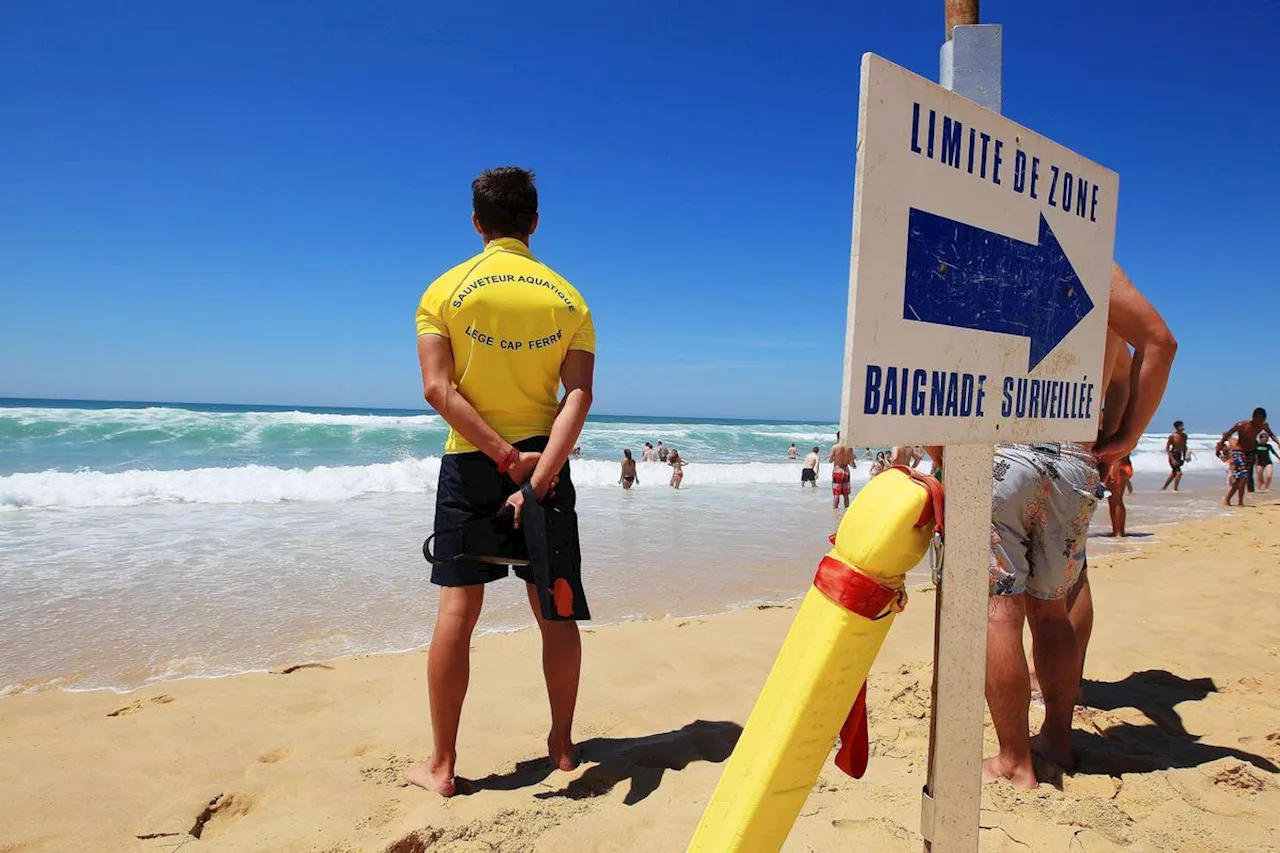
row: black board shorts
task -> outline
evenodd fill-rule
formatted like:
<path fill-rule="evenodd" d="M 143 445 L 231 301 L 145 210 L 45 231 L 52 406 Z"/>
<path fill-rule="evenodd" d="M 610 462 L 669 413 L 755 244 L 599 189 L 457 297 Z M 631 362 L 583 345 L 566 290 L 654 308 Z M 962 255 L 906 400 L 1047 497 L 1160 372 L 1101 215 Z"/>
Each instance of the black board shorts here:
<path fill-rule="evenodd" d="M 484 584 L 507 577 L 510 569 L 525 583 L 535 584 L 532 566 L 508 566 L 469 560 L 461 556 L 464 552 L 462 528 L 470 522 L 494 518 L 519 486 L 507 476 L 498 473 L 497 464 L 480 451 L 466 453 L 444 455 L 440 466 L 434 520 L 434 551 L 438 561 L 431 569 L 431 582 L 439 586 L 452 587 Z M 570 477 L 570 467 L 567 460 L 561 470 L 554 494 L 543 501 L 546 507 L 558 507 L 572 514 L 576 503 L 576 493 Z M 556 533 L 573 541 L 561 543 L 560 552 L 576 565 L 565 568 L 578 573 L 581 561 L 577 530 L 575 526 Z M 548 437 L 534 437 L 514 443 L 521 452 L 541 452 L 547 445 Z M 512 554 L 519 559 L 529 559 L 522 535 L 517 532 L 511 539 Z"/>
<path fill-rule="evenodd" d="M 810 482 L 816 482 L 817 478 L 817 473 L 814 469 L 808 468 L 803 468 L 801 472 L 801 483 Z"/>

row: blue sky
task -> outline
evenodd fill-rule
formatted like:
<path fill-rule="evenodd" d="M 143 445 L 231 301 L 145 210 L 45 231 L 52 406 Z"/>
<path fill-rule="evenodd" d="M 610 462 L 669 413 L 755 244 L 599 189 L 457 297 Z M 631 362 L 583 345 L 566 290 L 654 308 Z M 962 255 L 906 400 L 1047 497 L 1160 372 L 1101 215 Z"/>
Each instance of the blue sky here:
<path fill-rule="evenodd" d="M 860 56 L 870 50 L 936 80 L 942 3 L 498 4 L 295 2 L 46 2 L 11 6 L 0 34 L 0 258 L 0 395 L 406 407 L 420 406 L 411 314 L 422 289 L 437 273 L 480 248 L 469 224 L 469 180 L 483 167 L 514 162 L 538 171 L 543 221 L 533 249 L 585 292 L 598 321 L 597 411 L 624 414 L 835 418 L 840 397 Z M 1121 3 L 1043 4 L 986 0 L 983 20 L 1005 25 L 1005 115 L 1121 173 L 1117 257 L 1162 311 L 1182 344 L 1157 428 L 1180 416 L 1192 431 L 1221 429 L 1259 404 L 1280 408 L 1273 330 L 1277 313 L 1277 187 L 1274 52 L 1280 17 L 1265 4 Z"/>

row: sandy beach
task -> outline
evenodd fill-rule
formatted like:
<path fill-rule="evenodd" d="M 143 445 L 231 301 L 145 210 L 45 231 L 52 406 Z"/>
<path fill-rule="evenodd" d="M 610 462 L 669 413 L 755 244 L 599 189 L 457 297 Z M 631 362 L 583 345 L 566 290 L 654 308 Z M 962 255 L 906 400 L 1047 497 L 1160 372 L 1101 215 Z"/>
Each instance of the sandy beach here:
<path fill-rule="evenodd" d="M 589 628 L 577 733 L 584 763 L 575 773 L 552 773 L 540 757 L 547 718 L 533 631 L 484 636 L 474 646 L 472 682 L 460 740 L 460 766 L 469 794 L 449 801 L 402 784 L 401 771 L 429 751 L 423 652 L 307 662 L 274 673 L 162 683 L 131 693 L 46 691 L 0 699 L 0 851 L 293 851 L 297 853 L 683 850 L 792 618 L 791 606 Z M 1029 794 L 1001 784 L 985 788 L 981 820 L 983 851 L 1280 851 L 1280 605 L 1273 576 L 1280 562 L 1280 506 L 1262 506 L 1163 530 L 1136 550 L 1095 558 L 1092 568 L 1098 618 L 1073 740 L 1081 765 L 1077 773 Z M 919 850 L 918 803 L 927 745 L 933 593 L 917 589 L 876 664 L 870 687 L 872 759 L 867 778 L 854 782 L 828 763 L 789 839 L 787 851 Z"/>

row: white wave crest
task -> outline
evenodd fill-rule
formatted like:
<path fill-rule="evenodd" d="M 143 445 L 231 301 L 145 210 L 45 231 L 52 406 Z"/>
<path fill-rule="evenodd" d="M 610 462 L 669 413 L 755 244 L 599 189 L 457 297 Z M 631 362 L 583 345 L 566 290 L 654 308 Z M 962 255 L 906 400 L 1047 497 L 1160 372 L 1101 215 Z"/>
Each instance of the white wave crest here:
<path fill-rule="evenodd" d="M 135 470 L 111 473 L 93 471 L 22 473 L 0 477 L 0 509 L 113 507 L 165 503 L 239 504 L 243 503 L 314 502 L 335 502 L 373 493 L 421 493 L 434 490 L 440 461 L 437 457 L 363 466 L 319 467 L 307 470 L 252 465 L 234 468 L 207 468 L 169 471 Z"/>
<path fill-rule="evenodd" d="M 360 427 L 415 426 L 436 426 L 442 424 L 441 416 L 434 414 L 403 415 L 348 414 L 287 411 L 210 412 L 168 407 L 81 409 L 41 407 L 12 407 L 0 409 L 0 418 L 12 419 L 24 424 L 51 422 L 82 425 L 113 424 L 149 427 L 168 427 L 206 423 L 221 423 L 236 422 L 248 425 L 326 425 Z"/>
<path fill-rule="evenodd" d="M 231 468 L 202 468 L 190 470 L 131 470 L 111 473 L 96 471 L 21 473 L 0 477 L 0 510 L 112 507 L 170 503 L 223 504 L 298 502 L 337 502 L 373 493 L 434 493 L 441 460 L 437 456 L 370 465 L 287 469 L 256 465 Z M 685 467 L 684 487 L 792 484 L 800 482 L 798 463 L 694 463 Z M 572 462 L 572 476 L 578 488 L 616 487 L 621 470 L 616 462 L 579 460 Z M 673 471 L 669 466 L 656 463 L 639 464 L 641 487 L 666 485 Z M 865 479 L 866 466 L 854 471 L 854 481 Z M 829 466 L 823 466 L 824 478 L 829 474 Z"/>
<path fill-rule="evenodd" d="M 1153 434 L 1144 434 L 1130 456 L 1135 472 L 1168 474 L 1170 470 L 1165 450 L 1167 435 Z M 1184 464 L 1183 472 L 1206 471 L 1218 472 L 1224 470 L 1223 463 L 1216 458 L 1214 448 L 1220 436 L 1211 434 L 1188 434 L 1187 445 L 1192 454 L 1192 458 Z"/>

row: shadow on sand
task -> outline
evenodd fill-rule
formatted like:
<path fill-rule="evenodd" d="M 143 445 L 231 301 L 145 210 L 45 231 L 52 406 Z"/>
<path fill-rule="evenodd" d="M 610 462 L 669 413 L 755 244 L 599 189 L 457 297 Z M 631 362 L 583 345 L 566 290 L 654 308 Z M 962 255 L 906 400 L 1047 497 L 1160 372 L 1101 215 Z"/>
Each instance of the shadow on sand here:
<path fill-rule="evenodd" d="M 1077 773 L 1114 775 L 1199 766 L 1226 757 L 1233 757 L 1271 773 L 1280 773 L 1280 767 L 1263 756 L 1237 749 L 1204 743 L 1196 736 L 1187 731 L 1175 707 L 1182 702 L 1202 700 L 1219 689 L 1210 678 L 1186 679 L 1163 670 L 1150 670 L 1133 673 L 1119 682 L 1082 681 L 1084 707 L 1105 711 L 1134 707 L 1149 719 L 1153 725 L 1116 724 L 1093 732 L 1076 729 L 1072 735 L 1072 744 L 1078 760 Z"/>
<path fill-rule="evenodd" d="M 698 720 L 677 730 L 633 738 L 592 738 L 577 745 L 580 762 L 594 764 L 560 790 L 537 793 L 536 797 L 542 799 L 558 798 L 581 799 L 605 795 L 621 782 L 630 780 L 630 788 L 624 800 L 625 805 L 633 805 L 645 799 L 658 788 L 667 770 L 681 770 L 695 761 L 723 762 L 729 757 L 742 731 L 741 726 L 731 722 Z M 459 779 L 459 794 L 468 795 L 487 790 L 513 790 L 540 784 L 553 774 L 549 759 L 542 757 L 519 762 L 511 772 L 470 780 Z"/>

